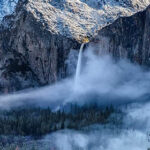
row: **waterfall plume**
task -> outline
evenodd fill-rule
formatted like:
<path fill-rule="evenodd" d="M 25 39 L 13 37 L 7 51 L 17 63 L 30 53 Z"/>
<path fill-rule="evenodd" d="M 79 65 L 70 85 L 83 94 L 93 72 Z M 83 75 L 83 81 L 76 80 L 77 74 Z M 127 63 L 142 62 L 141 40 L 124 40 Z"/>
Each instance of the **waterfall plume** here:
<path fill-rule="evenodd" d="M 82 43 L 80 49 L 78 57 L 77 65 L 76 69 L 75 78 L 75 89 L 76 89 L 80 79 L 81 66 L 82 62 L 82 56 L 83 48 L 85 43 Z"/>

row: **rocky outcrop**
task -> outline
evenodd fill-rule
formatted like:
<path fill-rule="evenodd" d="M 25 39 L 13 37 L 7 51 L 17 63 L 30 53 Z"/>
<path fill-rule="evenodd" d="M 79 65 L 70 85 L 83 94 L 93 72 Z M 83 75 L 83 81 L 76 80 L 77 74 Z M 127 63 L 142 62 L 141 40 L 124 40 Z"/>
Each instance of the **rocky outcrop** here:
<path fill-rule="evenodd" d="M 137 48 L 139 59 L 142 50 L 142 58 L 142 63 L 147 60 L 147 44 L 148 29 L 146 29 L 149 24 L 144 11 L 132 17 L 119 19 L 113 24 L 101 30 L 100 29 L 114 21 L 114 20 L 120 16 L 129 16 L 140 10 L 144 9 L 147 5 L 148 1 L 144 1 L 141 5 L 141 0 L 137 0 L 136 3 L 128 3 L 124 1 L 117 1 L 115 0 L 111 3 L 102 0 L 100 4 L 98 0 L 90 6 L 92 1 L 76 0 L 75 1 L 69 0 L 64 1 L 62 0 L 20 0 L 17 5 L 16 11 L 11 15 L 4 18 L 0 26 L 0 92 L 10 92 L 31 87 L 40 86 L 53 83 L 67 76 L 67 71 L 66 60 L 71 49 L 79 49 L 82 39 L 86 36 L 90 36 L 95 37 L 98 30 L 100 31 L 94 41 L 98 41 L 102 47 L 102 45 L 109 48 L 103 50 L 108 50 L 115 56 L 119 56 L 128 57 L 132 60 L 133 53 L 128 42 L 129 40 L 133 47 L 139 45 Z M 142 45 L 143 50 L 140 49 L 141 45 L 140 42 L 144 41 L 145 38 L 145 44 Z M 132 31 L 133 28 L 136 31 Z"/>
<path fill-rule="evenodd" d="M 20 1 L 17 6 L 15 15 L 8 16 L 4 18 L 3 22 L 0 28 L 0 54 L 1 52 L 0 59 L 1 70 L 0 79 L 2 80 L 0 83 L 2 93 L 3 92 L 15 91 L 21 89 L 32 87 L 39 85 L 44 85 L 52 83 L 66 76 L 66 70 L 65 61 L 71 48 L 79 48 L 79 43 L 76 41 L 68 38 L 64 36 L 53 33 L 46 29 L 46 25 L 42 22 L 35 18 L 31 12 L 27 11 L 26 7 L 29 1 Z"/>
<path fill-rule="evenodd" d="M 122 17 L 117 20 L 112 24 L 106 27 L 99 31 L 98 35 L 93 39 L 93 41 L 98 53 L 110 53 L 116 58 L 127 58 L 131 60 L 132 62 L 136 62 L 139 64 L 150 66 L 150 7 L 148 7 L 145 11 L 141 12 L 138 13 L 130 17 Z"/>
<path fill-rule="evenodd" d="M 122 16 L 130 16 L 137 12 L 142 10 L 146 8 L 150 3 L 150 0 L 95 0 L 73 0 L 75 1 L 69 0 L 36 0 L 28 0 L 28 1 L 25 7 L 26 11 L 30 12 L 36 20 L 42 23 L 48 31 L 55 34 L 64 36 L 78 41 L 81 42 L 84 37 L 87 36 L 94 36 L 96 31 L 97 31 L 109 24 L 113 22 L 118 18 Z"/>

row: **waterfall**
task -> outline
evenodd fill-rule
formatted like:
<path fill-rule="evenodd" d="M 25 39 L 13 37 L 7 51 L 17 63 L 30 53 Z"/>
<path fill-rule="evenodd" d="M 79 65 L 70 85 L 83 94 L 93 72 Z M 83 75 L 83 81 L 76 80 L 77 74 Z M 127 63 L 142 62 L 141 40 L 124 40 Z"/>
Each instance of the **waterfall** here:
<path fill-rule="evenodd" d="M 78 60 L 76 69 L 75 80 L 75 90 L 79 82 L 81 69 L 82 57 L 83 48 L 85 43 L 83 43 L 80 48 L 79 55 L 78 56 Z"/>

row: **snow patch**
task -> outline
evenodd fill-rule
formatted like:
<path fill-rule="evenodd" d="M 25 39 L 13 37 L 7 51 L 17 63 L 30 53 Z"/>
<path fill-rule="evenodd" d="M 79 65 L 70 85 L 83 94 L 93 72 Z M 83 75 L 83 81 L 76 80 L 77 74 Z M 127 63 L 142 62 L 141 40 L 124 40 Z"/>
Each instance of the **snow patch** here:
<path fill-rule="evenodd" d="M 52 32 L 56 34 L 60 34 L 67 37 L 76 39 L 76 40 L 80 41 L 86 36 L 90 36 L 94 33 L 99 30 L 103 27 L 111 23 L 121 16 L 130 16 L 137 12 L 142 10 L 146 8 L 150 3 L 150 0 L 35 0 L 29 0 L 28 7 L 27 5 L 27 10 L 33 13 L 34 17 L 41 21 L 46 28 Z"/>

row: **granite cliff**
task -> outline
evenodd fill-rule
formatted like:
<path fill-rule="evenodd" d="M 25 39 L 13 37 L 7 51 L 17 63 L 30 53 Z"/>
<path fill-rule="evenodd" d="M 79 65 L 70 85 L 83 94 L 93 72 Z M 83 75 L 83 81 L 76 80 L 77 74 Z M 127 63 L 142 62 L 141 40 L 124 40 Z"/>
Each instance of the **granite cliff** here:
<path fill-rule="evenodd" d="M 10 92 L 22 89 L 45 85 L 53 83 L 67 76 L 67 70 L 66 61 L 71 49 L 75 49 L 78 50 L 83 38 L 87 36 L 92 38 L 92 43 L 101 45 L 102 49 L 111 53 L 116 57 L 124 57 L 132 59 L 130 60 L 135 60 L 141 64 L 149 64 L 149 43 L 150 9 L 138 13 L 136 12 L 141 11 L 147 7 L 150 2 L 149 0 L 130 0 L 126 1 L 122 0 L 115 0 L 111 1 L 103 0 L 97 0 L 93 2 L 90 0 L 77 0 L 73 1 L 69 0 L 20 0 L 17 5 L 13 14 L 4 17 L 0 25 L 0 92 Z M 118 17 L 119 19 L 115 21 Z"/>
<path fill-rule="evenodd" d="M 144 11 L 140 12 L 132 16 L 128 17 L 122 17 L 118 19 L 112 24 L 104 28 L 98 32 L 98 34 L 93 40 L 95 47 L 98 47 L 98 52 L 105 53 L 109 53 L 116 58 L 126 58 L 130 60 L 131 60 L 131 62 L 137 63 L 143 65 L 150 66 L 150 7 L 149 7 Z"/>

